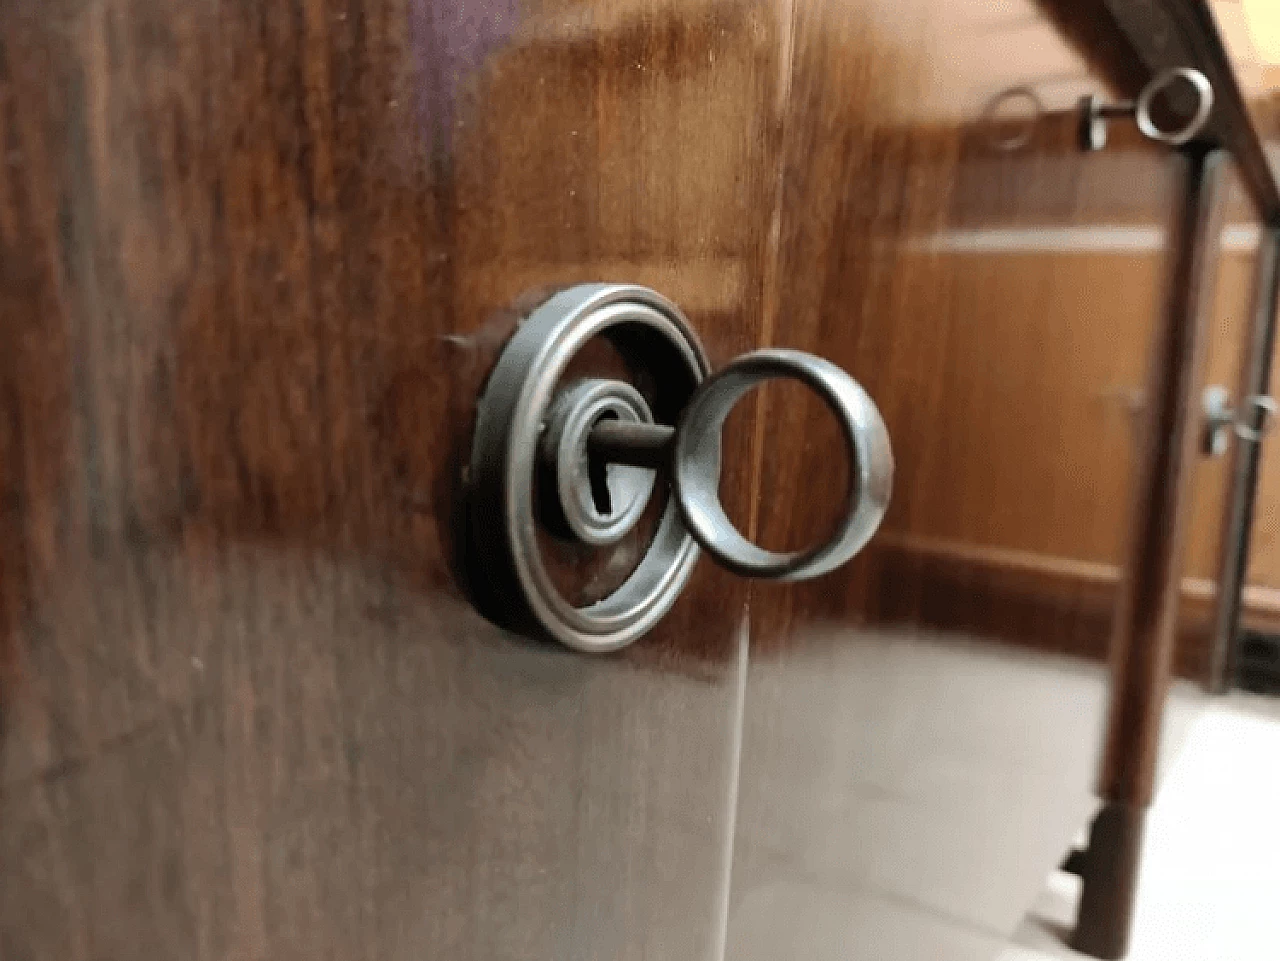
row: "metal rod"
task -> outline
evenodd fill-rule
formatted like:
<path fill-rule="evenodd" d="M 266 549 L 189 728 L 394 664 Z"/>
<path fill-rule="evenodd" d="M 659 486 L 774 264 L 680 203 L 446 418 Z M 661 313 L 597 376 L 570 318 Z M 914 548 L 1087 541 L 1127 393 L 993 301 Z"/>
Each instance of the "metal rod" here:
<path fill-rule="evenodd" d="M 1186 166 L 1185 185 L 1171 236 L 1165 298 L 1154 344 L 1143 439 L 1123 581 L 1117 601 L 1112 644 L 1110 707 L 1098 790 L 1104 805 L 1092 831 L 1073 943 L 1075 949 L 1099 958 L 1120 958 L 1126 953 L 1146 814 L 1153 797 L 1158 749 L 1174 653 L 1185 531 L 1201 424 L 1196 389 L 1207 351 L 1209 310 L 1222 216 L 1221 189 L 1225 153 L 1190 153 L 1177 159 Z"/>
<path fill-rule="evenodd" d="M 1193 468 L 1198 458 L 1200 414 L 1195 392 L 1206 354 L 1207 328 L 1222 211 L 1220 197 L 1225 154 L 1215 152 L 1187 158 L 1186 186 L 1173 236 L 1163 319 L 1155 342 L 1142 460 L 1124 581 L 1118 603 L 1113 651 L 1112 705 L 1101 786 L 1104 799 L 1144 804 L 1151 803 L 1160 719 L 1172 660 L 1183 545 Z"/>
<path fill-rule="evenodd" d="M 1238 442 L 1224 530 L 1217 603 L 1207 686 L 1212 693 L 1226 693 L 1234 678 L 1244 590 L 1248 567 L 1260 470 L 1261 444 L 1254 442 Z M 1250 345 L 1241 386 L 1241 397 L 1246 398 L 1268 394 L 1277 334 L 1277 307 L 1280 300 L 1280 230 L 1270 228 L 1264 231 L 1258 254 L 1254 311 Z M 1248 416 L 1255 418 L 1262 416 L 1255 406 L 1251 406 Z M 1248 426 L 1260 427 L 1256 422 Z"/>
<path fill-rule="evenodd" d="M 1103 117 L 1112 118 L 1117 118 L 1131 116 L 1137 113 L 1137 102 L 1131 100 L 1102 104 L 1098 109 L 1098 115 Z"/>
<path fill-rule="evenodd" d="M 588 437 L 589 453 L 612 463 L 657 469 L 666 467 L 669 463 L 674 445 L 675 428 L 669 425 L 645 423 L 615 419 L 607 419 L 599 422 L 593 427 Z"/>

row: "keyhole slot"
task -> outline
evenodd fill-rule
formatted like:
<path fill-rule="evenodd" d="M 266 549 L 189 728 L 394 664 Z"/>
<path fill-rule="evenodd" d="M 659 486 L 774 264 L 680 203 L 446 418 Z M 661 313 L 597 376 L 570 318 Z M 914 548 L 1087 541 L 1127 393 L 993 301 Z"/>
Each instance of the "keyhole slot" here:
<path fill-rule="evenodd" d="M 594 547 L 616 544 L 639 520 L 653 491 L 656 479 L 654 469 L 619 460 L 611 446 L 594 442 L 598 432 L 627 437 L 638 428 L 654 427 L 646 401 L 635 388 L 624 382 L 590 378 L 576 383 L 561 393 L 551 407 L 538 445 L 555 491 L 555 505 L 545 515 L 551 527 Z"/>
<path fill-rule="evenodd" d="M 604 457 L 588 449 L 587 475 L 593 507 L 599 516 L 606 519 L 613 513 L 612 497 L 608 482 L 609 464 Z M 602 422 L 619 420 L 616 412 L 606 411 L 593 423 L 593 427 Z"/>

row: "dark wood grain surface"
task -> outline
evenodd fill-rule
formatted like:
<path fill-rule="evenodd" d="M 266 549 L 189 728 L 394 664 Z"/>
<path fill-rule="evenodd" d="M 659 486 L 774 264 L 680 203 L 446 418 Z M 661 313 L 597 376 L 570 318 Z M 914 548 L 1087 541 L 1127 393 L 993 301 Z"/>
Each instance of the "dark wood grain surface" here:
<path fill-rule="evenodd" d="M 460 451 L 467 448 L 474 397 L 522 307 L 557 285 L 588 279 L 649 282 L 682 302 L 718 362 L 759 341 L 759 284 L 776 178 L 768 163 L 779 48 L 770 20 L 745 5 L 650 8 L 356 2 L 192 4 L 126 0 L 102 3 L 6 4 L 0 14 L 0 289 L 5 330 L 0 389 L 2 752 L 0 756 L 0 955 L 8 961 L 86 958 L 691 958 L 715 954 L 724 892 L 745 587 L 707 564 L 661 629 L 625 656 L 592 659 L 504 634 L 473 612 L 453 572 L 452 534 Z M 731 452 L 725 495 L 744 514 L 749 457 Z"/>
<path fill-rule="evenodd" d="M 302 0 L 272 4 L 162 0 L 17 0 L 0 6 L 0 947 L 4 961 L 122 958 L 710 959 L 979 957 L 994 951 L 1086 814 L 1106 687 L 1101 666 L 1046 654 L 1048 634 L 1096 654 L 1100 614 L 1085 594 L 1029 617 L 1015 596 L 931 567 L 926 546 L 1028 553 L 1056 564 L 1119 562 L 1115 505 L 1135 444 L 1125 406 L 1149 356 L 1138 317 L 1153 303 L 1174 183 L 1161 156 L 1117 133 L 1114 152 L 1081 160 L 1069 111 L 1080 93 L 1126 85 L 1122 46 L 1097 49 L 1107 31 L 1054 27 L 1032 3 L 856 0 L 803 5 L 742 0 Z M 555 288 L 586 280 L 649 284 L 686 310 L 716 365 L 756 345 L 797 346 L 834 359 L 868 387 L 887 417 L 900 465 L 895 504 L 881 540 L 845 572 L 805 587 L 747 586 L 706 562 L 661 628 L 621 655 L 591 658 L 506 634 L 471 608 L 454 533 L 476 395 L 519 317 Z M 842 473 L 833 427 L 804 393 L 769 387 L 729 421 L 722 492 L 732 518 L 767 546 L 799 546 L 829 526 Z M 551 543 L 559 583 L 581 600 L 599 596 L 638 556 L 634 540 L 603 558 Z M 1077 227 L 1147 236 L 1146 258 L 1073 251 Z M 982 117 L 991 95 L 1030 80 L 1046 103 L 1045 117 Z M 1026 128 L 1029 140 L 1012 152 L 998 143 Z M 1088 291 L 1124 285 L 1099 306 Z M 618 357 L 584 360 L 616 372 Z"/>

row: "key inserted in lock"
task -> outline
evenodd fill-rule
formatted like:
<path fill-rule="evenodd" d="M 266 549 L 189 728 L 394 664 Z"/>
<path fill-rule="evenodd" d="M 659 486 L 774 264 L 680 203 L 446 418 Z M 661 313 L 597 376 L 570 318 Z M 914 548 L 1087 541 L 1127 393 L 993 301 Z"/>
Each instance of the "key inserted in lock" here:
<path fill-rule="evenodd" d="M 686 584 L 701 547 L 724 567 L 743 576 L 799 581 L 825 574 L 851 559 L 875 533 L 888 506 L 894 462 L 884 422 L 871 398 L 839 367 L 814 355 L 792 350 L 761 350 L 741 356 L 709 378 L 703 350 L 679 309 L 651 290 L 631 286 L 593 285 L 572 288 L 551 298 L 525 320 L 503 352 L 480 401 L 471 459 L 470 536 L 473 556 L 480 558 L 495 595 L 518 607 L 501 618 L 503 622 L 537 630 L 583 651 L 619 649 L 645 633 L 669 608 Z M 772 552 L 750 542 L 732 525 L 720 501 L 721 435 L 727 416 L 745 395 L 766 381 L 793 378 L 813 390 L 837 418 L 852 466 L 842 518 L 832 538 L 805 551 Z M 646 552 L 624 583 L 602 601 L 578 608 L 559 594 L 540 553 L 533 491 L 535 471 L 551 477 L 557 507 L 551 520 L 560 533 L 597 548 L 616 543 L 632 529 L 652 497 L 658 471 L 669 475 L 672 493 Z M 560 385 L 568 362 L 588 340 L 598 336 L 610 339 L 622 354 L 657 364 L 661 395 L 652 405 L 631 385 L 617 380 L 591 379 Z M 662 410 L 674 423 L 664 423 L 653 412 Z"/>

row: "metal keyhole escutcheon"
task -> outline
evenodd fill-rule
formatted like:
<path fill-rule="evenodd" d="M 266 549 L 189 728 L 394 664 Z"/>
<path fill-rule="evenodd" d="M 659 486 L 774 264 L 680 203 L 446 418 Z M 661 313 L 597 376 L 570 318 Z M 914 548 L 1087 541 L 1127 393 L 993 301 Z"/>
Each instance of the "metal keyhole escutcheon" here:
<path fill-rule="evenodd" d="M 702 548 L 724 567 L 742 576 L 799 581 L 828 573 L 852 558 L 873 536 L 889 506 L 894 461 L 885 424 L 869 395 L 839 367 L 813 355 L 791 350 L 761 350 L 741 356 L 712 376 L 701 344 L 679 308 L 655 292 L 635 285 L 579 285 L 552 296 L 523 321 L 502 352 L 479 401 L 470 461 L 466 541 L 472 575 L 490 617 L 518 630 L 549 636 L 573 648 L 591 652 L 615 651 L 642 636 L 669 610 L 687 583 Z M 844 499 L 841 520 L 827 542 L 803 551 L 779 553 L 752 544 L 733 525 L 720 502 L 721 436 L 725 420 L 741 398 L 766 381 L 793 378 L 815 392 L 836 417 L 851 465 L 848 489 L 834 494 Z M 599 602 L 580 606 L 570 603 L 558 590 L 540 547 L 540 531 L 602 549 L 631 533 L 654 495 L 660 475 L 669 481 L 670 494 L 645 552 L 623 583 Z M 626 381 L 604 378 L 566 379 L 571 360 L 594 338 L 608 339 L 626 361 L 656 373 L 649 400 Z"/>

